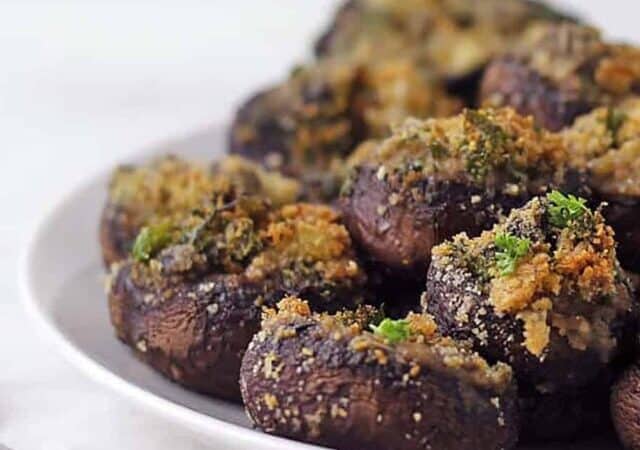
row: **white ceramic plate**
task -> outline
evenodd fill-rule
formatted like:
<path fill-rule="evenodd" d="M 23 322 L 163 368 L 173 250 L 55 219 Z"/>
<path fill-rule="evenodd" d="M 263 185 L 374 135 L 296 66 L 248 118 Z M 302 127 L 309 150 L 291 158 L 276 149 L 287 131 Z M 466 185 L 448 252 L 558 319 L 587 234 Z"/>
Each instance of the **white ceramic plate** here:
<path fill-rule="evenodd" d="M 252 430 L 240 406 L 202 396 L 188 391 L 168 381 L 135 359 L 128 349 L 115 338 L 110 325 L 102 280 L 104 273 L 101 263 L 97 235 L 99 216 L 106 197 L 106 187 L 111 167 L 100 173 L 73 191 L 58 203 L 42 221 L 34 234 L 21 263 L 21 282 L 25 305 L 32 318 L 66 357 L 89 377 L 114 389 L 124 396 L 142 404 L 149 410 L 181 423 L 206 436 L 213 448 L 235 449 L 298 450 L 319 448 L 271 436 Z M 212 159 L 225 148 L 224 127 L 214 127 L 204 132 L 140 153 L 127 162 L 141 162 L 153 155 L 170 152 L 185 156 Z M 615 449 L 615 445 L 601 441 L 572 446 L 560 445 L 557 449 Z"/>

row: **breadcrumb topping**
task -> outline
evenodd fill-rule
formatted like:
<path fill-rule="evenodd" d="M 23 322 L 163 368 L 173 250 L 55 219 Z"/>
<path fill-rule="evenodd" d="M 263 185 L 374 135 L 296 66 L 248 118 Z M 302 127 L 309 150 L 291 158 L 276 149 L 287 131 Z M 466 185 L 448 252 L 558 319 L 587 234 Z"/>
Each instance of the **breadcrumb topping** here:
<path fill-rule="evenodd" d="M 368 142 L 355 152 L 353 165 L 361 164 L 378 164 L 377 176 L 379 180 L 398 184 L 408 189 L 417 182 L 428 177 L 438 177 L 453 180 L 465 179 L 474 184 L 488 187 L 498 183 L 505 188 L 505 193 L 515 195 L 532 187 L 543 176 L 559 182 L 564 175 L 567 152 L 559 136 L 534 127 L 533 118 L 520 116 L 510 108 L 497 109 L 467 110 L 461 114 L 450 118 L 420 120 L 408 119 L 400 126 L 396 127 L 390 137 L 377 143 Z"/>
<path fill-rule="evenodd" d="M 588 170 L 591 177 L 591 185 L 600 192 L 616 195 L 640 196 L 640 98 L 632 97 L 615 106 L 598 108 L 587 114 L 576 119 L 574 125 L 561 132 L 571 156 L 571 164 L 579 169 Z"/>
<path fill-rule="evenodd" d="M 157 159 L 147 166 L 135 167 L 125 166 L 117 169 L 112 176 L 109 188 L 109 200 L 120 207 L 130 210 L 137 218 L 136 222 L 142 223 L 154 216 L 164 217 L 190 210 L 201 205 L 218 186 L 204 164 L 188 162 L 174 156 L 167 156 Z"/>
<path fill-rule="evenodd" d="M 520 43 L 513 52 L 514 56 L 543 76 L 557 84 L 567 87 L 576 92 L 578 96 L 594 104 L 607 105 L 617 100 L 620 96 L 630 93 L 640 79 L 640 52 L 637 48 L 621 44 L 615 44 L 604 41 L 599 31 L 591 27 L 570 23 L 541 23 L 529 29 Z"/>
<path fill-rule="evenodd" d="M 340 289 L 363 285 L 366 275 L 358 262 L 346 228 L 340 222 L 340 216 L 328 206 L 307 204 L 292 204 L 273 210 L 260 197 L 240 195 L 236 198 L 216 197 L 208 207 L 193 212 L 191 216 L 177 224 L 170 240 L 164 243 L 164 248 L 154 249 L 153 255 L 133 265 L 132 274 L 135 281 L 143 285 L 155 286 L 157 291 L 162 291 L 165 285 L 170 285 L 172 276 L 185 276 L 191 274 L 241 274 L 250 282 L 264 282 L 276 276 L 284 289 L 295 289 L 299 285 L 319 286 L 327 293 Z"/>
<path fill-rule="evenodd" d="M 260 234 L 266 250 L 255 257 L 247 269 L 247 275 L 251 278 L 259 278 L 276 270 L 291 271 L 297 276 L 301 273 L 311 277 L 317 274 L 329 282 L 351 278 L 356 279 L 363 276 L 362 270 L 356 261 L 350 237 L 345 227 L 339 222 L 340 216 L 328 206 L 307 204 L 295 204 L 285 206 L 273 214 L 270 223 Z"/>
<path fill-rule="evenodd" d="M 128 223 L 139 228 L 145 225 L 158 226 L 166 226 L 167 222 L 175 223 L 188 218 L 195 209 L 206 208 L 212 197 L 222 197 L 241 194 L 259 194 L 276 206 L 295 201 L 302 190 L 298 182 L 273 172 L 268 172 L 256 165 L 242 158 L 232 156 L 219 160 L 211 171 L 204 163 L 187 161 L 175 156 L 170 155 L 156 159 L 149 164 L 137 167 L 122 166 L 113 173 L 109 188 L 109 202 L 116 208 L 122 209 L 127 212 Z"/>
<path fill-rule="evenodd" d="M 403 54 L 422 59 L 437 70 L 439 76 L 462 76 L 480 67 L 494 55 L 503 52 L 528 24 L 540 19 L 549 20 L 558 19 L 558 14 L 543 6 L 532 2 L 493 0 L 485 0 L 481 2 L 449 0 L 406 0 L 402 1 L 380 0 L 358 0 L 352 9 L 339 20 L 322 50 L 323 54 L 364 61 Z"/>
<path fill-rule="evenodd" d="M 423 371 L 440 371 L 474 384 L 503 391 L 512 380 L 512 372 L 508 365 L 500 363 L 490 365 L 467 345 L 439 335 L 434 319 L 430 315 L 411 313 L 404 319 L 409 327 L 410 333 L 404 340 L 397 342 L 390 342 L 382 336 L 372 332 L 369 325 L 380 322 L 382 315 L 373 306 L 362 306 L 354 311 L 342 311 L 334 315 L 312 313 L 304 300 L 290 297 L 282 300 L 275 309 L 268 309 L 263 316 L 262 330 L 255 339 L 261 340 L 273 338 L 278 339 L 295 337 L 298 330 L 311 326 L 320 326 L 324 335 L 332 339 L 345 342 L 346 348 L 355 353 L 363 353 L 371 363 L 383 366 L 393 363 L 408 367 L 405 374 L 408 379 L 417 377 Z"/>

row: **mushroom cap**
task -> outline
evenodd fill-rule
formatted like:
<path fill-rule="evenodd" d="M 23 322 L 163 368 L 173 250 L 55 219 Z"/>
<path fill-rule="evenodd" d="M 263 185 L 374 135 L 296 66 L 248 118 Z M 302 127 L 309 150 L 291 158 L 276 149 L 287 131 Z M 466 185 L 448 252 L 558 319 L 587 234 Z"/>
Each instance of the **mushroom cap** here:
<path fill-rule="evenodd" d="M 611 396 L 610 408 L 613 422 L 619 438 L 625 447 L 631 450 L 636 450 L 640 449 L 640 366 L 636 364 L 630 368 L 625 372 L 614 386 Z"/>

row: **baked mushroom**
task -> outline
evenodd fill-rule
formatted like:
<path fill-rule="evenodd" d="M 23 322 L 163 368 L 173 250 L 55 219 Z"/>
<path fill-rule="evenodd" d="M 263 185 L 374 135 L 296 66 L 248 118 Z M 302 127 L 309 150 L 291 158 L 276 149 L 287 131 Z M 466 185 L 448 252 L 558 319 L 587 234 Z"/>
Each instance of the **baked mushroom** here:
<path fill-rule="evenodd" d="M 603 211 L 608 223 L 614 228 L 619 245 L 617 250 L 621 264 L 626 269 L 640 274 L 640 192 L 640 98 L 634 97 L 626 100 L 614 107 L 600 107 L 588 114 L 577 118 L 573 126 L 563 131 L 563 135 L 571 156 L 570 161 L 573 166 L 588 173 L 588 180 L 596 202 L 607 202 Z"/>
<path fill-rule="evenodd" d="M 446 95 L 442 86 L 426 71 L 409 59 L 398 57 L 391 60 L 361 64 L 335 60 L 320 62 L 296 69 L 286 82 L 255 95 L 237 111 L 230 134 L 230 151 L 256 161 L 271 170 L 281 170 L 284 174 L 301 179 L 311 195 L 321 199 L 334 198 L 341 182 L 344 159 L 363 139 L 388 133 L 389 124 L 411 115 L 423 117 L 450 114 L 460 109 L 460 103 Z"/>
<path fill-rule="evenodd" d="M 612 390 L 610 407 L 613 421 L 619 438 L 626 449 L 632 450 L 636 450 L 640 449 L 640 366 L 634 363 L 621 377 L 617 382 Z"/>
<path fill-rule="evenodd" d="M 259 329 L 261 308 L 274 304 L 285 295 L 303 295 L 309 299 L 313 308 L 322 311 L 333 311 L 346 307 L 354 307 L 364 301 L 366 277 L 356 259 L 348 233 L 333 210 L 326 206 L 306 204 L 292 204 L 272 209 L 263 197 L 232 194 L 214 195 L 209 207 L 194 211 L 188 218 L 175 223 L 168 221 L 144 227 L 136 239 L 130 259 L 113 265 L 108 290 L 110 316 L 118 337 L 133 349 L 139 358 L 172 380 L 192 389 L 226 399 L 239 400 L 238 376 L 242 355 L 253 334 Z"/>
<path fill-rule="evenodd" d="M 351 235 L 372 260 L 407 278 L 423 280 L 432 247 L 459 232 L 466 231 L 472 235 L 488 228 L 512 208 L 520 206 L 532 197 L 559 186 L 568 186 L 572 179 L 565 170 L 566 150 L 559 137 L 534 127 L 532 119 L 521 117 L 511 109 L 466 110 L 460 115 L 444 119 L 415 120 L 410 118 L 387 139 L 363 144 L 353 155 L 353 168 L 343 187 L 339 201 Z"/>
<path fill-rule="evenodd" d="M 572 124 L 576 117 L 600 106 L 613 105 L 629 95 L 640 92 L 640 51 L 635 47 L 605 42 L 597 29 L 569 23 L 548 24 L 533 26 L 524 36 L 521 43 L 501 57 L 494 60 L 485 72 L 480 91 L 480 103 L 484 106 L 511 106 L 524 115 L 533 115 L 538 125 L 555 131 Z"/>
<path fill-rule="evenodd" d="M 409 1 L 381 0 L 352 0 L 344 3 L 338 11 L 329 28 L 315 44 L 316 55 L 320 57 L 339 57 L 365 61 L 385 58 L 399 54 L 406 54 L 425 62 L 439 77 L 449 81 L 454 94 L 472 98 L 475 91 L 481 70 L 490 59 L 504 50 L 520 35 L 527 25 L 536 21 L 555 21 L 569 18 L 539 2 L 516 0 L 485 0 L 481 2 L 473 0 L 413 0 Z"/>
<path fill-rule="evenodd" d="M 298 299 L 288 298 L 279 303 L 279 312 L 267 312 L 260 331 L 251 342 L 242 363 L 240 383 L 247 413 L 255 426 L 269 433 L 339 449 L 489 449 L 513 449 L 517 440 L 518 421 L 514 382 L 510 368 L 501 362 L 492 366 L 464 345 L 438 336 L 434 321 L 426 315 L 411 314 L 404 320 L 380 320 L 374 309 L 366 309 L 334 315 L 312 314 L 308 304 Z"/>
<path fill-rule="evenodd" d="M 166 221 L 177 221 L 208 202 L 215 191 L 229 191 L 232 187 L 246 193 L 260 193 L 267 196 L 276 206 L 295 201 L 301 193 L 301 188 L 297 182 L 275 173 L 268 172 L 247 160 L 234 156 L 227 157 L 217 162 L 212 171 L 205 163 L 191 162 L 172 155 L 158 158 L 147 165 L 137 166 L 122 166 L 113 173 L 108 190 L 108 199 L 102 214 L 100 225 L 100 242 L 105 266 L 127 258 L 136 237 L 145 225 L 157 226 Z"/>
<path fill-rule="evenodd" d="M 548 394 L 583 387 L 595 380 L 607 368 L 637 331 L 637 307 L 628 281 L 617 260 L 614 233 L 598 210 L 591 211 L 581 199 L 555 191 L 544 197 L 532 199 L 525 207 L 513 210 L 505 222 L 473 239 L 462 233 L 433 249 L 423 301 L 424 310 L 433 315 L 443 333 L 458 339 L 469 339 L 480 354 L 491 361 L 504 361 L 512 366 L 522 390 Z"/>

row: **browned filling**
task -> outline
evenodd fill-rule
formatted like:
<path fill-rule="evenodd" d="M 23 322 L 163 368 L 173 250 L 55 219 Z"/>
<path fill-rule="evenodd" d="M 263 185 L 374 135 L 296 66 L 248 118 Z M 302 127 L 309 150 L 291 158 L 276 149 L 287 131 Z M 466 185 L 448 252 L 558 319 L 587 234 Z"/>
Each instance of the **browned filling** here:
<path fill-rule="evenodd" d="M 264 162 L 269 168 L 282 169 L 298 176 L 308 177 L 320 169 L 339 174 L 343 159 L 363 137 L 383 136 L 388 133 L 390 125 L 398 122 L 409 116 L 425 117 L 447 115 L 460 110 L 460 102 L 446 94 L 444 88 L 428 69 L 410 58 L 398 56 L 389 59 L 361 62 L 339 58 L 320 61 L 297 69 L 287 81 L 270 90 L 248 107 L 244 116 L 241 114 L 233 129 L 236 146 L 260 146 L 277 134 L 277 142 L 265 149 Z"/>
<path fill-rule="evenodd" d="M 612 195 L 619 195 L 640 196 L 640 99 L 636 97 L 631 97 L 616 106 L 598 108 L 590 113 L 578 118 L 573 125 L 562 132 L 563 137 L 571 155 L 571 164 L 581 169 L 588 169 L 592 177 L 592 184 L 598 191 Z"/>
<path fill-rule="evenodd" d="M 557 20 L 559 15 L 543 6 L 523 1 L 486 0 L 481 2 L 466 0 L 412 0 L 408 1 L 372 0 L 357 0 L 352 7 L 338 17 L 327 48 L 323 49 L 323 54 L 367 61 L 399 54 L 411 54 L 424 60 L 441 76 L 462 76 L 479 68 L 493 56 L 505 50 L 513 39 L 518 36 L 527 25 L 538 20 Z"/>
<path fill-rule="evenodd" d="M 147 165 L 138 167 L 121 167 L 113 173 L 109 188 L 109 202 L 114 206 L 127 212 L 130 222 L 139 227 L 158 224 L 165 221 L 176 221 L 186 218 L 195 209 L 205 207 L 214 195 L 225 196 L 233 190 L 241 193 L 265 195 L 275 206 L 293 202 L 300 195 L 300 187 L 297 182 L 274 172 L 269 172 L 242 158 L 230 156 L 219 161 L 214 169 L 210 170 L 205 163 L 192 162 L 173 156 L 164 156 Z"/>
<path fill-rule="evenodd" d="M 490 365 L 467 345 L 439 335 L 434 319 L 426 314 L 411 313 L 401 321 L 406 329 L 406 333 L 401 340 L 389 340 L 384 335 L 372 331 L 372 325 L 380 321 L 380 313 L 371 306 L 361 307 L 354 311 L 344 311 L 333 315 L 312 313 L 306 302 L 297 298 L 289 297 L 281 301 L 276 309 L 268 309 L 264 312 L 262 329 L 255 339 L 262 341 L 269 339 L 286 339 L 295 338 L 298 333 L 298 326 L 302 324 L 317 324 L 326 338 L 345 343 L 345 350 L 354 353 L 365 353 L 367 362 L 382 366 L 390 365 L 395 363 L 408 366 L 408 372 L 402 376 L 414 379 L 422 370 L 439 372 L 473 384 L 501 392 L 509 386 L 512 380 L 512 371 L 508 365 L 501 363 Z M 266 355 L 263 367 L 267 367 L 269 355 Z M 305 356 L 311 358 L 315 355 L 310 350 Z"/>
<path fill-rule="evenodd" d="M 529 28 L 520 41 L 509 53 L 510 57 L 522 63 L 562 90 L 573 95 L 589 104 L 598 105 L 614 104 L 626 95 L 632 93 L 640 80 L 640 52 L 637 48 L 626 45 L 606 42 L 597 29 L 570 23 L 555 24 L 551 23 L 540 23 Z M 487 103 L 492 103 L 490 98 Z"/>
<path fill-rule="evenodd" d="M 282 277 L 283 281 L 319 280 L 328 288 L 345 283 L 361 284 L 365 276 L 363 271 L 356 259 L 349 235 L 334 211 L 328 206 L 297 203 L 270 210 L 268 203 L 258 197 L 242 196 L 234 199 L 216 197 L 213 203 L 206 208 L 193 212 L 188 218 L 172 224 L 171 235 L 155 247 L 150 249 L 151 255 L 147 260 L 141 260 L 133 266 L 132 277 L 139 286 L 154 286 L 156 292 L 161 292 L 172 284 L 172 278 L 206 273 L 243 274 L 251 281 L 267 280 L 272 276 Z M 142 232 L 138 240 L 145 238 Z"/>
<path fill-rule="evenodd" d="M 408 119 L 400 126 L 396 127 L 389 138 L 376 142 L 365 143 L 355 152 L 350 161 L 351 165 L 376 165 L 378 179 L 385 180 L 400 186 L 410 187 L 418 181 L 429 177 L 470 182 L 474 184 L 489 186 L 501 183 L 506 194 L 517 195 L 528 190 L 538 179 L 545 176 L 560 182 L 564 174 L 567 152 L 559 136 L 535 127 L 531 118 L 522 117 L 509 108 L 496 109 L 466 110 L 462 114 L 449 118 L 420 120 Z"/>

